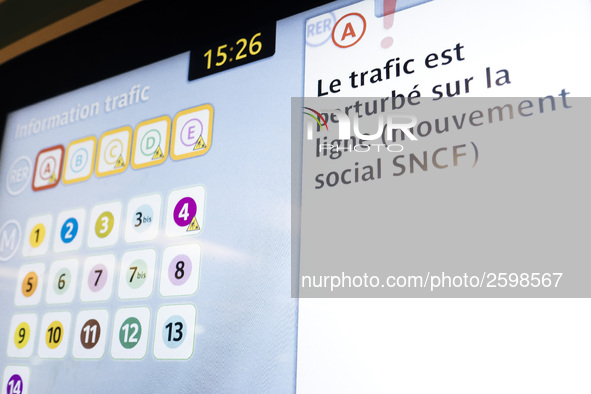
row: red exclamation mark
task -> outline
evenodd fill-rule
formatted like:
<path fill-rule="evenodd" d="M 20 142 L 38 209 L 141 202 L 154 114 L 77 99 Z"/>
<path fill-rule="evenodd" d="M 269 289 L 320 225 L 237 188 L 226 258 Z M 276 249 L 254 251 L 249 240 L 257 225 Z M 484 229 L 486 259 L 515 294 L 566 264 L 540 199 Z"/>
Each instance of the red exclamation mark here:
<path fill-rule="evenodd" d="M 385 30 L 389 29 L 393 26 L 394 18 L 394 14 L 396 6 L 396 0 L 383 0 L 383 23 Z M 393 38 L 390 36 L 384 38 L 381 42 L 382 48 L 389 48 L 393 43 Z"/>

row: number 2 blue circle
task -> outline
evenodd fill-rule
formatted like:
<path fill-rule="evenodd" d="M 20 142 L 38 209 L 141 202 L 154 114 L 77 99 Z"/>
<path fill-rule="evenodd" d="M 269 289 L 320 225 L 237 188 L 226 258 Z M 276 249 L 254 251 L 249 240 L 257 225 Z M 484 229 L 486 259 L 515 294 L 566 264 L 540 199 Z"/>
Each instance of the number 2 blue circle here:
<path fill-rule="evenodd" d="M 61 234 L 60 232 L 61 240 L 65 243 L 69 243 L 73 241 L 77 234 L 78 228 L 78 221 L 74 218 L 68 218 L 64 223 L 61 229 Z"/>

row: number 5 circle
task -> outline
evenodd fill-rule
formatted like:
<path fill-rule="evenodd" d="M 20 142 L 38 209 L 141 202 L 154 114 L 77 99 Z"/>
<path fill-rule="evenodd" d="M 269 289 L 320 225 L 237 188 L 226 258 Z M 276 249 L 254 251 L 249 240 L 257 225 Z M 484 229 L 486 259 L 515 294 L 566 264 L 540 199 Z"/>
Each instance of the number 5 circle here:
<path fill-rule="evenodd" d="M 29 297 L 33 295 L 34 294 L 37 287 L 38 282 L 38 278 L 37 274 L 33 271 L 27 274 L 24 279 L 22 283 L 22 292 L 25 297 Z"/>

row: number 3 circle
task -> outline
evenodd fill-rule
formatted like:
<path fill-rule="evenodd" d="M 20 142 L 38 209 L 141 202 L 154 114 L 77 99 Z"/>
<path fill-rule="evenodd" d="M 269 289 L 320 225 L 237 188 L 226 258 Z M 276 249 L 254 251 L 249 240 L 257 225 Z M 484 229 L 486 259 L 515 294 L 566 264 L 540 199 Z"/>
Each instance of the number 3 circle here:
<path fill-rule="evenodd" d="M 95 231 L 96 235 L 100 238 L 104 238 L 108 236 L 111 232 L 113 228 L 114 222 L 114 217 L 112 213 L 108 211 L 105 211 L 98 217 L 95 226 Z"/>

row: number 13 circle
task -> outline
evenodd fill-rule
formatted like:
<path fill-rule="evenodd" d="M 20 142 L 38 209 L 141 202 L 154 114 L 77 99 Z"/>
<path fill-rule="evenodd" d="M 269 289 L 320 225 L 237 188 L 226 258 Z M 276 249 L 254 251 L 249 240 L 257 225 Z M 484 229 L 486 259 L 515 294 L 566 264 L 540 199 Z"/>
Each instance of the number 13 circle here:
<path fill-rule="evenodd" d="M 185 320 L 179 315 L 174 315 L 176 316 L 172 316 L 165 322 L 162 333 L 163 340 L 165 345 L 170 348 L 176 348 L 180 346 L 184 341 L 187 333 L 187 328 Z"/>

